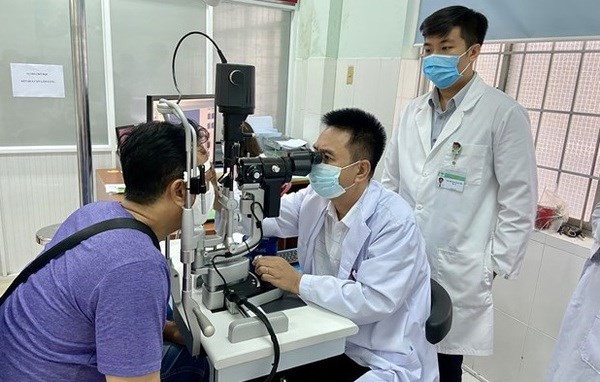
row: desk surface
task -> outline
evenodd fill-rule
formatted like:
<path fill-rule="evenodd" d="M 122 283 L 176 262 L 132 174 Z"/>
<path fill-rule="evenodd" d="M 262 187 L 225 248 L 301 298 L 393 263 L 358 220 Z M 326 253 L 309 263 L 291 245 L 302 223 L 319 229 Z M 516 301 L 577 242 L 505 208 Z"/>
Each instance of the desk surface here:
<path fill-rule="evenodd" d="M 345 346 L 345 338 L 357 333 L 358 328 L 352 321 L 312 304 L 305 306 L 283 311 L 289 318 L 289 328 L 287 332 L 277 334 L 281 350 L 281 356 L 279 370 L 283 370 L 343 353 Z M 262 376 L 269 373 L 273 359 L 273 346 L 268 336 L 252 339 L 233 344 L 228 341 L 228 328 L 230 323 L 236 319 L 241 318 L 241 315 L 232 315 L 226 311 L 213 313 L 200 304 L 202 311 L 212 323 L 215 328 L 215 334 L 210 337 L 202 337 L 201 342 L 214 369 L 215 380 L 232 381 L 248 379 Z M 178 240 L 171 240 L 171 252 L 177 268 L 181 268 L 181 264 L 177 261 L 180 244 Z M 200 293 L 193 292 L 193 298 L 201 300 Z"/>
<path fill-rule="evenodd" d="M 121 201 L 125 198 L 123 194 L 111 193 L 110 194 L 106 192 L 106 185 L 113 184 L 123 184 L 124 182 L 121 170 L 113 168 L 111 169 L 96 169 L 96 201 Z"/>

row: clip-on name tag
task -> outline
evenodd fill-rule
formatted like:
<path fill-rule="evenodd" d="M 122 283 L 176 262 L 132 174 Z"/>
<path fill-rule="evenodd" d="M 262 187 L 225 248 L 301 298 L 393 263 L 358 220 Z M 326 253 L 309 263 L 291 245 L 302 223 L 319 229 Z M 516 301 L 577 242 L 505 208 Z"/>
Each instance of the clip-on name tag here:
<path fill-rule="evenodd" d="M 458 142 L 454 142 L 452 146 L 452 154 L 453 158 L 451 166 L 442 167 L 438 173 L 438 187 L 459 192 L 463 192 L 466 181 L 467 172 L 463 169 L 455 166 L 458 158 L 462 150 L 462 145 Z"/>
<path fill-rule="evenodd" d="M 466 172 L 461 170 L 457 168 L 442 168 L 438 173 L 438 187 L 459 192 L 463 192 L 466 179 Z"/>

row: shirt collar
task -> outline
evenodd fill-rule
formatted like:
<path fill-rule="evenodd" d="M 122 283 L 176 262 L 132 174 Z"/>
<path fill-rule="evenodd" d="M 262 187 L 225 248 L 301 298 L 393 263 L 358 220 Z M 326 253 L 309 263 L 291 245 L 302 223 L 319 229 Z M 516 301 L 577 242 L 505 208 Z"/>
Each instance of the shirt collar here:
<path fill-rule="evenodd" d="M 473 76 L 465 86 L 448 102 L 446 110 L 458 108 L 460 104 L 464 99 L 469 89 L 472 85 L 477 75 L 476 71 Z M 439 93 L 436 87 L 430 94 L 428 102 L 430 106 L 440 113 L 442 113 L 439 98 Z"/>
<path fill-rule="evenodd" d="M 351 208 L 341 221 L 349 229 L 353 223 L 357 220 L 360 215 L 361 207 L 368 189 L 370 187 L 366 187 L 362 195 L 357 201 Z M 327 207 L 327 213 L 330 218 L 332 218 L 334 223 L 338 223 L 337 211 L 336 213 L 335 207 L 331 201 L 329 201 Z"/>

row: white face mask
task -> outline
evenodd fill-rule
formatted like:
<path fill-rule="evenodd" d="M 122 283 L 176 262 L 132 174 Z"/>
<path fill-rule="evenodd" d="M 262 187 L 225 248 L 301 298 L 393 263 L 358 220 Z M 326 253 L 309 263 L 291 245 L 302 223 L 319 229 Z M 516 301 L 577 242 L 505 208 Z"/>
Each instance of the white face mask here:
<path fill-rule="evenodd" d="M 192 207 L 194 219 L 194 226 L 200 226 L 205 223 L 211 210 L 212 210 L 215 198 L 215 191 L 211 183 L 207 184 L 207 191 L 205 194 L 205 204 L 204 209 L 205 213 L 202 213 L 202 199 L 200 195 L 197 195 Z M 206 172 L 212 167 L 209 161 L 204 164 Z"/>
<path fill-rule="evenodd" d="M 323 163 L 313 165 L 309 177 L 310 182 L 313 189 L 317 194 L 327 199 L 333 199 L 342 195 L 350 188 L 354 186 L 356 183 L 344 188 L 339 184 L 339 179 L 341 171 L 360 162 L 357 161 L 344 167 L 339 167 Z"/>

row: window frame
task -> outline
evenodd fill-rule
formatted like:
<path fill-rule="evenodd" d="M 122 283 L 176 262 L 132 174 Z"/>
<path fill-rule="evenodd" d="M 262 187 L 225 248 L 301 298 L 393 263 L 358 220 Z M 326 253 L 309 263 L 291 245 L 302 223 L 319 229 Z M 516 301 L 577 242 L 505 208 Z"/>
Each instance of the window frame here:
<path fill-rule="evenodd" d="M 289 12 L 290 16 L 288 53 L 286 58 L 288 63 L 283 68 L 286 72 L 287 81 L 285 81 L 286 93 L 282 105 L 284 109 L 282 121 L 277 122 L 284 125 L 283 129 L 278 126 L 278 130 L 284 134 L 286 134 L 292 121 L 292 114 L 289 109 L 293 102 L 290 89 L 293 89 L 296 49 L 295 40 L 297 25 L 297 18 L 298 0 L 223 0 L 222 3 L 246 5 L 256 6 L 280 10 L 285 12 Z M 214 93 L 214 70 L 216 62 L 218 61 L 215 53 L 211 47 L 207 46 L 206 58 L 207 74 L 207 91 Z M 207 6 L 206 21 L 208 34 L 214 37 L 214 24 L 215 22 L 214 7 Z M 217 131 L 222 135 L 222 129 L 218 127 Z M 220 115 L 216 120 L 220 120 Z"/>

